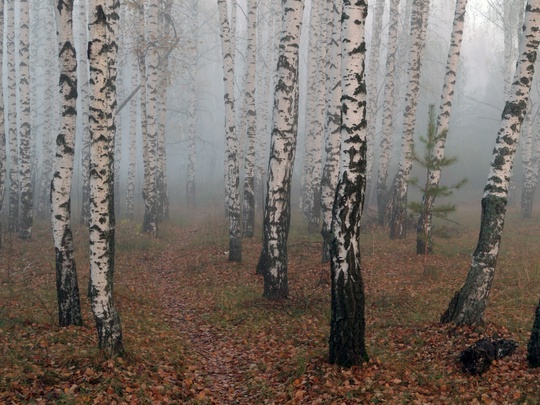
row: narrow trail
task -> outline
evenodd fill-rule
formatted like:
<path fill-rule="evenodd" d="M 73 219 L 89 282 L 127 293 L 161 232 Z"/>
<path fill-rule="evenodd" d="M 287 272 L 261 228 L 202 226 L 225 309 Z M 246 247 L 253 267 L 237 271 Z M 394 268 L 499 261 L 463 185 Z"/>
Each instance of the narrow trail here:
<path fill-rule="evenodd" d="M 254 403 L 249 391 L 249 372 L 254 366 L 249 355 L 249 343 L 238 339 L 231 328 L 217 328 L 206 318 L 216 305 L 205 297 L 197 294 L 194 288 L 189 288 L 196 283 L 208 283 L 208 289 L 214 286 L 205 279 L 206 266 L 213 263 L 206 254 L 195 253 L 190 246 L 190 240 L 202 230 L 195 228 L 179 233 L 174 243 L 166 246 L 162 254 L 163 260 L 159 261 L 157 282 L 161 284 L 160 288 L 164 293 L 160 298 L 171 325 L 183 338 L 186 357 L 186 377 L 191 386 L 191 391 L 196 399 L 214 404 L 239 404 Z M 206 277 L 215 277 L 215 274 L 210 274 Z M 215 254 L 224 254 L 222 251 Z"/>

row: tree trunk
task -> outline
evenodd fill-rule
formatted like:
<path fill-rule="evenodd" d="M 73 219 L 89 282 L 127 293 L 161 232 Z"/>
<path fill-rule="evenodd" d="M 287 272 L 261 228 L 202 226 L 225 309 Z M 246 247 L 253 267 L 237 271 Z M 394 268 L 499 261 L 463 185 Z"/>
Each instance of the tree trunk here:
<path fill-rule="evenodd" d="M 253 237 L 254 233 L 255 217 L 255 199 L 254 188 L 255 166 L 255 145 L 257 117 L 255 99 L 256 78 L 257 26 L 257 2 L 254 0 L 249 0 L 247 5 L 248 9 L 247 34 L 248 38 L 246 63 L 247 63 L 244 93 L 244 98 L 246 114 L 245 118 L 247 131 L 246 138 L 247 143 L 244 164 L 244 180 L 243 189 L 244 193 L 243 210 L 243 237 Z"/>
<path fill-rule="evenodd" d="M 398 30 L 399 0 L 391 0 L 389 13 L 390 17 L 388 32 L 388 39 L 386 67 L 386 75 L 384 93 L 382 132 L 379 149 L 380 153 L 378 163 L 377 194 L 378 220 L 379 226 L 385 226 L 388 222 L 387 210 L 388 198 L 388 187 L 387 183 L 388 175 L 388 168 L 391 157 L 393 140 L 395 105 L 395 94 L 397 90 L 395 86 L 396 64 L 396 59 L 398 40 Z"/>
<path fill-rule="evenodd" d="M 490 172 L 482 200 L 482 212 L 480 232 L 477 247 L 473 255 L 471 266 L 464 285 L 451 301 L 448 308 L 441 318 L 441 322 L 472 325 L 483 322 L 483 315 L 487 302 L 495 270 L 504 223 L 508 194 L 508 187 L 521 127 L 527 108 L 540 36 L 540 0 L 529 0 L 527 4 L 525 20 L 516 70 L 508 99 L 502 115 L 500 128 L 493 153 Z"/>
<path fill-rule="evenodd" d="M 420 86 L 421 69 L 425 47 L 427 27 L 429 15 L 429 0 L 414 0 L 411 18 L 411 37 L 413 41 L 409 58 L 407 86 L 405 105 L 402 145 L 399 169 L 392 187 L 392 206 L 390 226 L 390 239 L 405 239 L 407 229 L 407 199 L 408 187 L 412 165 L 412 156 L 416 119 L 416 115 Z"/>
<path fill-rule="evenodd" d="M 145 178 L 143 196 L 145 203 L 145 210 L 142 231 L 157 237 L 157 180 L 156 182 L 157 168 L 158 116 L 158 110 L 157 106 L 158 102 L 159 68 L 159 58 L 157 46 L 155 42 L 159 31 L 158 27 L 159 5 L 153 2 L 145 3 L 145 23 L 148 39 L 147 37 L 148 48 L 146 51 L 146 67 L 147 81 L 146 100 L 142 101 L 146 104 L 146 115 L 145 113 L 146 126 L 145 141 L 147 145 L 146 150 Z"/>
<path fill-rule="evenodd" d="M 109 10 L 94 0 L 89 0 L 89 24 L 90 38 L 88 50 L 92 93 L 90 112 L 90 134 L 91 138 L 90 165 L 90 203 L 91 207 L 90 226 L 90 285 L 89 294 L 98 334 L 99 346 L 109 357 L 123 353 L 122 333 L 120 319 L 113 303 L 114 253 L 115 232 L 114 213 L 114 172 L 114 117 L 113 113 L 116 103 L 114 80 L 109 80 L 111 72 L 110 64 L 115 63 L 116 45 L 114 38 L 114 31 L 110 31 L 114 10 Z"/>
<path fill-rule="evenodd" d="M 189 44 L 188 48 L 190 57 L 188 80 L 188 88 L 189 98 L 187 123 L 188 149 L 188 159 L 186 185 L 186 198 L 188 207 L 194 207 L 196 204 L 196 177 L 197 148 L 196 139 L 197 131 L 196 127 L 197 121 L 198 95 L 197 97 L 198 59 L 198 43 L 199 39 L 198 32 L 198 0 L 190 2 L 191 19 L 190 17 L 190 28 L 191 34 L 189 38 Z"/>
<path fill-rule="evenodd" d="M 129 158 L 126 189 L 126 208 L 125 215 L 127 219 L 134 220 L 134 206 L 135 184 L 135 174 L 137 162 L 137 112 L 138 110 L 137 105 L 141 103 L 139 97 L 132 97 L 129 103 L 130 114 L 129 139 Z M 138 81 L 138 65 L 136 55 L 132 54 L 131 57 L 131 88 L 133 89 L 137 87 Z"/>
<path fill-rule="evenodd" d="M 6 55 L 8 101 L 8 127 L 9 161 L 10 165 L 9 174 L 10 187 L 9 192 L 9 208 L 8 231 L 12 233 L 17 233 L 19 229 L 19 199 L 20 195 L 19 180 L 19 170 L 17 124 L 17 92 L 15 58 L 15 28 L 14 24 L 15 12 L 14 8 L 15 4 L 14 0 L 6 0 Z"/>
<path fill-rule="evenodd" d="M 341 2 L 328 1 L 330 8 L 328 29 L 331 36 L 328 48 L 328 54 L 326 70 L 327 76 L 326 98 L 327 102 L 325 144 L 325 151 L 326 157 L 321 182 L 321 192 L 322 228 L 321 233 L 323 240 L 322 263 L 330 261 L 330 251 L 332 211 L 339 175 L 340 165 L 339 161 L 341 134 L 341 50 Z"/>
<path fill-rule="evenodd" d="M 364 287 L 361 273 L 359 231 L 365 193 L 367 134 L 366 111 L 366 92 L 364 72 L 365 44 L 364 40 L 365 20 L 367 13 L 367 3 L 362 0 L 351 1 L 343 0 L 341 47 L 342 65 L 342 137 L 343 141 L 342 164 L 343 169 L 338 185 L 333 210 L 332 231 L 333 237 L 331 251 L 331 277 L 332 283 L 329 349 L 329 362 L 344 367 L 358 366 L 369 359 L 365 345 L 365 304 Z"/>
<path fill-rule="evenodd" d="M 263 230 L 263 242 L 261 254 L 257 266 L 257 273 L 264 276 L 264 297 L 271 299 L 283 299 L 288 297 L 287 250 L 287 242 L 290 224 L 291 204 L 290 197 L 292 174 L 296 149 L 298 118 L 298 89 L 299 45 L 304 5 L 303 0 L 284 0 L 283 5 L 283 23 L 279 57 L 277 67 L 278 74 L 275 89 L 270 155 L 268 170 L 267 193 L 264 215 Z"/>
<path fill-rule="evenodd" d="M 238 142 L 238 138 L 235 129 L 235 108 L 234 85 L 234 50 L 231 33 L 235 32 L 229 28 L 229 24 L 227 16 L 227 5 L 226 0 L 218 0 L 219 19 L 221 26 L 220 32 L 223 57 L 223 65 L 225 92 L 224 96 L 225 110 L 225 129 L 226 133 L 225 172 L 226 204 L 229 220 L 229 261 L 236 262 L 241 262 L 242 258 L 241 223 L 241 215 L 239 185 L 240 178 L 239 173 Z M 233 15 L 235 15 L 235 8 L 233 8 Z"/>
<path fill-rule="evenodd" d="M 527 347 L 527 359 L 529 367 L 535 368 L 540 367 L 540 302 L 536 307 L 534 321 L 529 341 Z"/>
<path fill-rule="evenodd" d="M 446 72 L 442 91 L 440 108 L 437 122 L 436 133 L 437 141 L 434 149 L 437 162 L 434 168 L 428 168 L 428 186 L 431 190 L 439 187 L 441 175 L 441 162 L 443 162 L 445 151 L 445 145 L 449 124 L 456 81 L 461 45 L 462 41 L 467 0 L 457 0 L 456 5 L 453 26 L 453 30 L 451 36 L 446 68 Z M 436 195 L 432 194 L 424 194 L 422 201 L 423 208 L 417 226 L 417 254 L 431 253 L 433 249 L 431 230 L 432 230 L 432 219 L 433 207 Z"/>
<path fill-rule="evenodd" d="M 522 143 L 522 151 L 523 169 L 521 201 L 521 214 L 522 218 L 529 218 L 532 216 L 533 202 L 538 182 L 540 171 L 540 121 L 538 118 L 532 123 L 532 113 L 530 110 L 525 118 L 528 122 L 527 128 L 522 129 L 524 140 Z"/>
<path fill-rule="evenodd" d="M 61 71 L 60 80 L 60 92 L 63 98 L 62 109 L 62 126 L 56 140 L 55 168 L 51 186 L 52 215 L 51 216 L 56 257 L 56 284 L 60 326 L 82 325 L 82 319 L 71 225 L 71 201 L 70 197 L 73 178 L 74 153 L 77 112 L 76 108 L 77 96 L 77 66 L 76 51 L 72 41 L 73 35 L 72 17 L 73 13 L 73 0 L 59 0 L 56 8 L 57 12 L 58 35 L 60 66 Z"/>
<path fill-rule="evenodd" d="M 6 138 L 5 125 L 0 125 L 0 212 L 2 212 L 3 204 L 5 196 L 7 171 L 6 167 L 7 161 Z M 0 4 L 0 32 L 4 33 L 4 3 L 3 0 Z M 4 98 L 0 96 L 0 122 L 4 123 Z M 0 87 L 1 91 L 0 94 L 3 94 L 3 86 L 4 78 L 3 74 L 4 70 L 2 65 L 0 65 Z M 0 41 L 0 55 L 3 55 L 4 49 L 4 41 Z M 0 232 L 0 249 L 3 245 L 1 240 L 2 236 Z M 0 230 L 1 232 L 1 225 Z"/>

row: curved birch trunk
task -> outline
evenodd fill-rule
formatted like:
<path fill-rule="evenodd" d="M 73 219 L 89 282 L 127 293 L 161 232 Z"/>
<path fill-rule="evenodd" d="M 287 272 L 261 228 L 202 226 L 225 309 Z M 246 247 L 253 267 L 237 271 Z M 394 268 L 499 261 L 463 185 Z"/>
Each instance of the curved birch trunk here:
<path fill-rule="evenodd" d="M 327 104 L 325 134 L 325 151 L 326 157 L 321 180 L 321 196 L 322 226 L 321 233 L 323 240 L 322 263 L 330 261 L 330 249 L 332 214 L 332 209 L 339 177 L 341 141 L 341 29 L 341 2 L 328 0 L 331 9 L 329 13 L 329 24 L 328 28 L 331 36 L 328 48 L 328 54 L 326 70 L 328 78 L 325 97 Z"/>
<path fill-rule="evenodd" d="M 416 115 L 420 85 L 421 67 L 425 48 L 426 36 L 429 13 L 429 0 L 414 0 L 411 18 L 411 35 L 413 39 L 408 68 L 407 90 L 405 101 L 405 108 L 401 152 L 399 169 L 392 187 L 392 205 L 389 235 L 391 239 L 404 239 L 406 235 L 407 200 L 408 184 L 413 161 L 412 157 L 416 119 Z"/>
<path fill-rule="evenodd" d="M 239 173 L 238 144 L 238 138 L 235 129 L 235 108 L 234 85 L 234 48 L 231 41 L 231 32 L 228 21 L 227 14 L 227 5 L 226 0 L 218 0 L 218 8 L 221 27 L 220 33 L 223 56 L 223 67 L 225 92 L 224 96 L 225 110 L 225 130 L 226 141 L 225 164 L 226 171 L 225 174 L 226 204 L 229 220 L 229 261 L 236 262 L 241 262 L 242 258 L 241 223 L 241 215 L 239 185 L 240 178 Z"/>
<path fill-rule="evenodd" d="M 114 254 L 115 231 L 114 214 L 114 172 L 114 109 L 116 105 L 114 82 L 109 75 L 114 72 L 110 65 L 115 63 L 116 51 L 114 32 L 109 30 L 116 25 L 111 23 L 116 11 L 106 8 L 96 0 L 89 0 L 89 26 L 90 38 L 88 51 L 90 70 L 91 96 L 90 113 L 90 203 L 91 207 L 90 226 L 90 283 L 89 294 L 98 334 L 99 347 L 109 356 L 123 353 L 122 333 L 120 319 L 113 302 Z M 110 8 L 112 2 L 107 2 Z"/>
<path fill-rule="evenodd" d="M 504 223 L 508 194 L 508 187 L 521 127 L 527 108 L 540 38 L 540 0 L 529 0 L 527 4 L 523 34 L 520 44 L 519 57 L 509 97 L 501 117 L 501 125 L 493 153 L 490 171 L 482 200 L 482 213 L 479 239 L 465 283 L 452 299 L 447 309 L 441 318 L 441 322 L 472 325 L 483 323 L 483 316 L 494 275 Z"/>
<path fill-rule="evenodd" d="M 57 12 L 57 19 L 60 66 L 60 92 L 63 98 L 62 107 L 62 126 L 56 140 L 55 168 L 51 184 L 51 201 L 52 213 L 51 217 L 56 257 L 56 280 L 59 320 L 59 326 L 82 325 L 82 319 L 71 225 L 71 192 L 73 176 L 77 111 L 77 66 L 76 51 L 73 42 L 73 26 L 72 22 L 73 6 L 73 0 L 59 0 L 56 8 Z"/>
<path fill-rule="evenodd" d="M 398 20 L 400 0 L 391 0 L 389 14 L 390 18 L 388 32 L 388 38 L 385 85 L 384 90 L 384 104 L 382 127 L 382 133 L 379 147 L 380 151 L 378 162 L 377 192 L 378 222 L 379 226 L 385 226 L 388 222 L 387 208 L 388 200 L 388 187 L 387 183 L 388 175 L 388 167 L 391 159 L 393 139 L 394 124 L 393 117 L 395 113 L 395 97 L 398 90 L 395 86 L 396 66 L 396 58 L 398 42 L 398 30 L 399 24 Z"/>
<path fill-rule="evenodd" d="M 268 170 L 267 193 L 264 215 L 263 230 L 263 242 L 262 249 L 257 266 L 257 273 L 264 276 L 264 297 L 271 299 L 283 299 L 288 297 L 287 250 L 287 242 L 290 225 L 291 203 L 290 199 L 291 183 L 296 147 L 298 120 L 298 92 L 299 47 L 304 5 L 304 0 L 284 0 L 283 5 L 283 23 L 280 44 L 280 51 L 277 67 L 278 74 L 275 89 L 271 144 Z"/>
<path fill-rule="evenodd" d="M 156 2 L 147 2 L 144 6 L 148 48 L 146 52 L 146 99 L 143 101 L 146 105 L 146 112 L 145 116 L 146 124 L 146 129 L 145 138 L 146 146 L 145 167 L 143 197 L 145 204 L 145 210 L 142 231 L 157 237 L 157 184 L 156 180 L 157 170 L 158 114 L 157 102 L 158 104 L 159 68 L 159 58 L 157 44 L 159 7 Z"/>
<path fill-rule="evenodd" d="M 367 13 L 367 3 L 362 0 L 343 0 L 341 47 L 342 99 L 342 172 L 337 188 L 332 217 L 331 276 L 332 283 L 329 349 L 329 362 L 346 367 L 357 366 L 368 360 L 368 356 L 365 345 L 365 304 L 364 287 L 361 273 L 359 231 L 365 193 L 367 134 L 366 111 L 366 91 L 364 75 L 365 44 L 364 40 L 365 20 Z"/>
<path fill-rule="evenodd" d="M 443 86 L 435 135 L 437 140 L 434 149 L 435 164 L 434 168 L 428 168 L 428 189 L 435 189 L 439 187 L 441 176 L 441 162 L 443 161 L 445 152 L 445 146 L 449 125 L 459 60 L 463 33 L 467 0 L 457 0 L 456 5 L 452 32 L 451 36 L 446 68 L 446 72 Z M 432 239 L 432 216 L 435 197 L 434 193 L 429 193 L 423 195 L 421 214 L 417 226 L 417 237 L 416 248 L 417 254 L 422 254 L 431 253 L 433 248 Z"/>

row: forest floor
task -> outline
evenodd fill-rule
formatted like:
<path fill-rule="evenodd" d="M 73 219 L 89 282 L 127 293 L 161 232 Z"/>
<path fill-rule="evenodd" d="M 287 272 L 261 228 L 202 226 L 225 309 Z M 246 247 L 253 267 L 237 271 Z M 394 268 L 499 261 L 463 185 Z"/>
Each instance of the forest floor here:
<path fill-rule="evenodd" d="M 84 228 L 75 227 L 76 253 L 85 327 L 58 328 L 56 315 L 54 250 L 47 224 L 38 224 L 30 242 L 4 236 L 0 257 L 0 403 L 119 404 L 171 403 L 182 404 L 353 404 L 357 403 L 422 404 L 488 403 L 493 404 L 540 403 L 540 370 L 526 367 L 526 346 L 540 292 L 540 219 L 523 220 L 512 210 L 508 215 L 496 276 L 485 317 L 487 325 L 473 329 L 438 324 L 438 320 L 456 289 L 463 283 L 477 239 L 479 207 L 460 209 L 456 219 L 459 223 L 439 227 L 435 254 L 425 260 L 415 254 L 413 233 L 406 240 L 389 241 L 385 230 L 365 225 L 362 237 L 363 273 L 366 290 L 366 338 L 370 361 L 361 367 L 343 369 L 327 363 L 330 304 L 329 265 L 320 263 L 321 245 L 319 235 L 309 234 L 302 223 L 296 219 L 289 238 L 289 268 L 290 298 L 282 303 L 262 299 L 262 278 L 254 273 L 261 245 L 259 237 L 244 241 L 242 264 L 227 262 L 227 226 L 217 209 L 174 215 L 177 220 L 162 226 L 157 240 L 139 233 L 136 223 L 118 222 L 115 285 L 115 305 L 121 315 L 126 355 L 108 360 L 97 350 L 96 336 L 85 288 L 88 282 L 88 236 Z M 520 344 L 515 353 L 494 363 L 482 377 L 463 373 L 457 358 L 462 350 L 482 337 L 498 337 L 515 340 Z"/>

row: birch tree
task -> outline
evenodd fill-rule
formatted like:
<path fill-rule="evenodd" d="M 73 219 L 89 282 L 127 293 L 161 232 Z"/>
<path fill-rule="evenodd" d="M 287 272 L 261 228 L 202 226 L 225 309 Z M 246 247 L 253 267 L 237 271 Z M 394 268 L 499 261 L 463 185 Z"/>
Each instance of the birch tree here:
<path fill-rule="evenodd" d="M 396 89 L 395 83 L 396 75 L 396 59 L 398 43 L 398 28 L 399 4 L 400 0 L 391 0 L 390 4 L 389 17 L 388 39 L 386 65 L 386 71 L 384 91 L 384 103 L 382 127 L 382 132 L 379 149 L 377 188 L 378 224 L 382 227 L 388 223 L 387 216 L 388 190 L 387 180 L 388 178 L 388 167 L 391 159 L 393 139 Z"/>
<path fill-rule="evenodd" d="M 536 118 L 533 120 L 533 115 L 531 109 L 526 115 L 522 131 L 523 140 L 522 145 L 522 161 L 523 165 L 521 199 L 521 214 L 522 218 L 530 218 L 532 215 L 533 201 L 538 182 L 538 178 L 540 174 L 540 121 L 538 118 L 538 112 L 534 114 Z"/>
<path fill-rule="evenodd" d="M 246 150 L 244 164 L 244 180 L 243 189 L 244 193 L 243 216 L 243 237 L 253 237 L 255 221 L 255 192 L 254 188 L 255 168 L 255 146 L 257 118 L 255 98 L 256 78 L 257 26 L 257 4 L 256 0 L 248 0 L 247 8 L 248 16 L 247 22 L 248 26 L 247 39 L 248 37 L 246 61 L 247 65 L 246 72 L 246 78 L 244 92 L 244 98 L 246 114 Z"/>
<path fill-rule="evenodd" d="M 439 187 L 441 176 L 441 162 L 444 162 L 445 147 L 449 124 L 455 87 L 463 33 L 467 0 L 457 0 L 456 3 L 454 19 L 450 42 L 446 68 L 446 72 L 442 91 L 441 100 L 437 122 L 435 138 L 437 141 L 434 147 L 434 166 L 428 169 L 428 189 L 435 189 Z M 433 206 L 436 197 L 435 193 L 424 193 L 422 201 L 422 211 L 417 226 L 417 254 L 431 253 L 432 249 L 432 239 L 431 237 Z"/>
<path fill-rule="evenodd" d="M 329 351 L 329 363 L 347 367 L 356 366 L 368 360 L 368 356 L 365 345 L 365 304 L 364 287 L 361 272 L 359 234 L 360 221 L 364 203 L 366 174 L 367 127 L 366 118 L 366 90 L 364 74 L 365 43 L 364 39 L 365 21 L 367 13 L 367 3 L 362 0 L 343 0 L 341 37 L 342 107 L 342 171 L 337 188 L 332 217 L 331 278 L 332 282 Z"/>
<path fill-rule="evenodd" d="M 299 45 L 304 5 L 303 0 L 284 0 L 282 4 L 282 32 L 280 42 L 280 52 L 277 65 L 277 82 L 275 88 L 270 154 L 268 169 L 267 194 L 264 212 L 262 249 L 257 266 L 257 273 L 264 276 L 264 297 L 271 299 L 282 299 L 288 297 L 287 250 L 287 242 L 290 225 L 291 204 L 290 197 L 292 174 L 296 149 L 298 118 L 298 87 Z"/>
<path fill-rule="evenodd" d="M 197 84 L 198 60 L 199 24 L 198 26 L 198 0 L 190 1 L 189 8 L 191 13 L 190 24 L 190 33 L 188 45 L 188 52 L 190 59 L 188 63 L 188 90 L 189 96 L 187 124 L 188 142 L 188 158 L 186 188 L 186 198 L 188 206 L 194 207 L 196 203 L 196 164 L 197 156 L 196 133 L 197 112 L 198 100 L 196 84 Z"/>
<path fill-rule="evenodd" d="M 403 239 L 406 235 L 406 224 L 408 184 L 413 161 L 412 157 L 418 100 L 420 88 L 420 80 L 429 13 L 429 0 L 414 0 L 411 18 L 411 37 L 413 41 L 409 57 L 407 86 L 401 151 L 399 169 L 392 187 L 392 197 L 390 229 L 390 239 Z"/>
<path fill-rule="evenodd" d="M 157 213 L 157 186 L 156 182 L 157 162 L 158 112 L 157 105 L 158 101 L 159 71 L 159 57 L 157 45 L 159 6 L 157 2 L 147 2 L 144 6 L 145 23 L 148 47 L 145 60 L 146 66 L 146 99 L 144 100 L 146 111 L 144 116 L 146 123 L 146 130 L 144 135 L 145 149 L 144 157 L 145 161 L 145 176 L 143 192 L 143 197 L 145 205 L 145 210 L 143 224 L 142 228 L 143 232 L 156 236 L 158 224 Z"/>
<path fill-rule="evenodd" d="M 10 185 L 9 192 L 9 208 L 8 231 L 15 233 L 19 231 L 19 199 L 20 195 L 19 180 L 19 170 L 17 124 L 17 91 L 16 78 L 15 55 L 15 4 L 14 0 L 6 0 L 6 55 L 8 102 L 8 137 L 7 139 L 9 147 L 9 181 Z"/>
<path fill-rule="evenodd" d="M 62 106 L 62 126 L 56 140 L 56 150 L 54 166 L 54 173 L 51 184 L 51 197 L 53 238 L 55 247 L 56 261 L 56 284 L 60 326 L 81 325 L 82 319 L 71 226 L 71 201 L 70 197 L 72 185 L 75 147 L 75 138 L 77 111 L 76 107 L 77 97 L 77 65 L 76 52 L 73 40 L 73 27 L 72 23 L 73 7 L 73 0 L 59 0 L 56 8 L 59 50 L 59 57 L 61 62 L 60 87 L 60 92 L 63 99 Z"/>
<path fill-rule="evenodd" d="M 2 63 L 0 66 L 0 212 L 2 212 L 3 205 L 5 196 L 7 171 L 6 166 L 7 160 L 6 141 L 6 137 L 4 121 L 4 100 L 3 93 L 4 89 L 3 85 L 4 79 L 3 73 L 4 71 Z M 4 1 L 0 1 L 0 32 L 4 33 Z M 4 43 L 3 38 L 0 42 L 0 55 L 3 55 L 4 49 Z M 0 249 L 2 244 L 1 241 L 1 233 L 0 236 Z M 0 232 L 1 230 L 1 223 L 0 225 Z"/>
<path fill-rule="evenodd" d="M 237 262 L 241 262 L 242 256 L 241 225 L 241 215 L 239 185 L 240 178 L 239 173 L 239 161 L 238 154 L 239 144 L 235 124 L 234 68 L 234 47 L 231 36 L 232 31 L 229 26 L 226 0 L 218 0 L 218 8 L 220 24 L 221 28 L 220 31 L 223 60 L 224 85 L 225 89 L 224 97 L 225 111 L 225 134 L 226 140 L 225 163 L 225 181 L 226 207 L 228 212 L 229 224 L 229 261 Z"/>
<path fill-rule="evenodd" d="M 308 229 L 313 232 L 320 229 L 320 187 L 322 164 L 323 123 L 325 83 L 322 68 L 324 64 L 319 62 L 325 60 L 326 50 L 323 16 L 324 18 L 325 1 L 316 1 L 311 3 L 310 23 L 309 28 L 308 69 L 305 134 L 302 185 L 302 208 L 308 223 Z"/>
<path fill-rule="evenodd" d="M 341 1 L 327 0 L 330 9 L 328 30 L 330 34 L 330 39 L 327 52 L 328 56 L 326 64 L 327 79 L 326 84 L 326 97 L 327 103 L 325 133 L 325 153 L 326 157 L 321 180 L 321 198 L 322 226 L 321 233 L 323 240 L 322 262 L 328 262 L 330 258 L 330 246 L 332 215 L 332 210 L 337 184 L 339 179 L 341 140 L 341 25 Z"/>
<path fill-rule="evenodd" d="M 508 187 L 522 123 L 527 110 L 531 85 L 534 73 L 538 46 L 540 42 L 540 0 L 529 0 L 526 7 L 523 34 L 520 41 L 519 56 L 509 96 L 502 114 L 501 123 L 492 157 L 490 171 L 482 199 L 482 208 L 480 232 L 477 246 L 472 258 L 472 262 L 463 287 L 455 294 L 440 321 L 446 323 L 451 322 L 470 325 L 483 323 L 483 317 L 494 275 L 503 230 L 508 194 Z"/>
<path fill-rule="evenodd" d="M 118 3 L 109 1 L 104 5 L 96 0 L 89 0 L 89 36 L 88 51 L 90 71 L 91 96 L 90 113 L 90 200 L 91 204 L 90 227 L 90 283 L 89 294 L 97 327 L 99 348 L 103 350 L 107 355 L 112 356 L 123 352 L 122 333 L 120 319 L 113 302 L 114 251 L 115 233 L 114 210 L 114 172 L 114 117 L 113 113 L 116 103 L 114 78 L 110 77 L 111 72 L 110 64 L 115 63 L 116 49 L 112 19 L 116 18 L 116 9 L 111 7 Z"/>
<path fill-rule="evenodd" d="M 19 0 L 19 69 L 20 73 L 19 80 L 19 108 L 20 114 L 19 143 L 19 176 L 20 198 L 19 227 L 19 236 L 23 239 L 29 239 L 32 233 L 33 213 L 33 194 L 31 172 L 31 138 L 30 115 L 30 101 L 29 62 L 30 58 L 29 45 L 29 4 L 28 0 Z"/>

